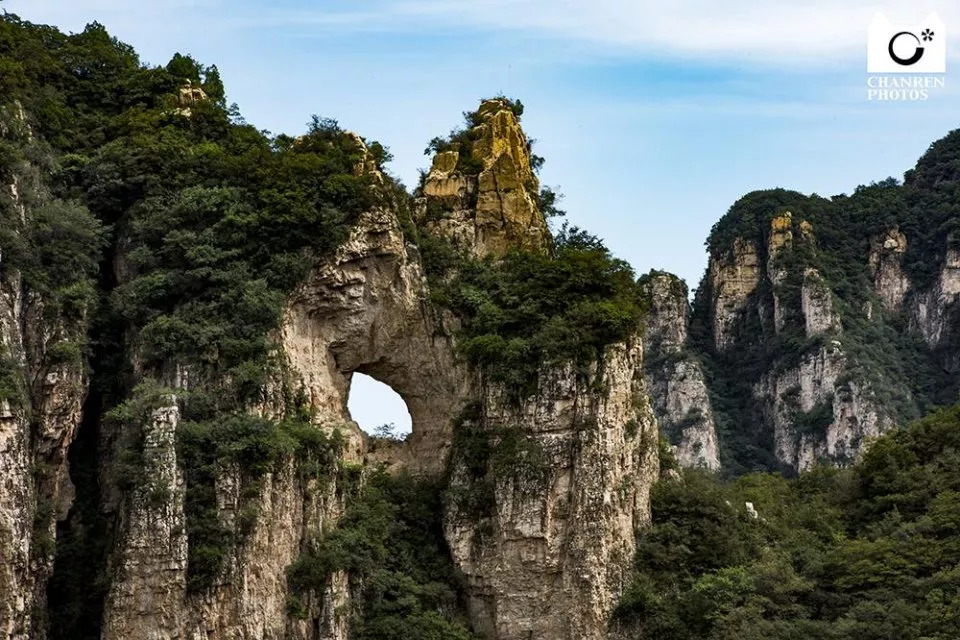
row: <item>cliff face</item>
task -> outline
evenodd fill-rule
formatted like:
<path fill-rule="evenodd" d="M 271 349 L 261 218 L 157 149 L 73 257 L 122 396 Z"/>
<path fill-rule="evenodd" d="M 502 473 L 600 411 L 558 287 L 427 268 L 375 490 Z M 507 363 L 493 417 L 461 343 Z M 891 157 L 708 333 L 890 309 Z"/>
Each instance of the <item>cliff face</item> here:
<path fill-rule="evenodd" d="M 688 350 L 689 305 L 686 285 L 676 276 L 662 272 L 651 272 L 644 283 L 649 309 L 644 333 L 644 371 L 653 408 L 661 430 L 674 447 L 677 460 L 682 466 L 719 469 L 720 463 L 715 421 L 701 361 Z"/>
<path fill-rule="evenodd" d="M 779 190 L 751 193 L 739 201 L 711 233 L 709 265 L 697 293 L 693 316 L 686 323 L 679 294 L 669 297 L 670 275 L 650 277 L 651 314 L 647 331 L 648 369 L 653 405 L 683 464 L 700 464 L 685 454 L 686 431 L 675 428 L 691 405 L 700 425 L 691 431 L 703 440 L 711 419 L 715 419 L 725 460 L 735 469 L 778 467 L 799 472 L 821 462 L 845 464 L 859 456 L 871 439 L 932 406 L 956 401 L 958 360 L 958 256 L 948 203 L 954 201 L 955 179 L 944 159 L 959 137 L 955 133 L 932 146 L 903 187 L 889 180 L 831 200 Z M 720 400 L 721 411 L 711 411 L 709 397 Z M 704 366 L 691 362 L 687 352 L 699 354 Z"/>
<path fill-rule="evenodd" d="M 445 517 L 445 531 L 454 560 L 466 579 L 469 610 L 476 629 L 485 637 L 512 640 L 533 637 L 598 639 L 607 637 L 607 619 L 629 574 L 636 530 L 649 522 L 649 490 L 657 475 L 657 424 L 645 401 L 641 347 L 637 344 L 610 346 L 596 374 L 595 387 L 582 384 L 570 368 L 543 370 L 539 394 L 516 407 L 503 389 L 489 387 L 475 413 L 459 425 L 460 430 L 474 430 L 485 443 L 490 442 L 496 454 L 484 464 L 495 471 L 490 503 L 479 509 L 473 496 L 484 489 L 471 474 L 476 443 L 454 451 L 451 486 L 455 498 Z"/>
<path fill-rule="evenodd" d="M 595 238 L 571 232 L 552 237 L 542 212 L 553 202 L 536 180 L 539 163 L 520 125 L 521 104 L 500 98 L 484 101 L 463 130 L 434 141 L 432 167 L 412 197 L 380 170 L 387 150 L 318 118 L 304 136 L 268 138 L 227 112 L 217 71 L 177 55 L 166 68 L 148 68 L 97 24 L 72 37 L 0 16 L 20 56 L 50 50 L 13 89 L 36 112 L 35 136 L 17 102 L 0 106 L 0 634 L 13 639 L 169 638 L 342 640 L 383 636 L 366 625 L 369 605 L 392 607 L 387 624 L 422 623 L 494 640 L 601 639 L 634 561 L 636 531 L 648 524 L 662 430 L 684 466 L 799 471 L 818 463 L 847 464 L 870 439 L 931 406 L 956 401 L 960 376 L 960 233 L 956 213 L 960 133 L 935 144 L 902 185 L 886 181 L 831 200 L 779 190 L 749 194 L 716 224 L 709 240 L 709 266 L 690 308 L 684 283 L 654 271 L 639 283 Z M 412 416 L 413 434 L 403 442 L 370 438 L 353 423 L 346 404 L 356 372 L 372 375 L 401 394 Z M 414 571 L 389 573 L 394 560 L 382 538 L 399 522 L 431 551 Z M 385 486 L 407 492 L 406 501 L 382 496 L 380 512 L 363 502 Z M 99 70 L 74 83 L 78 60 Z M 545 286 L 511 289 L 504 275 Z M 386 598 L 370 598 L 371 589 L 389 581 Z"/>
<path fill-rule="evenodd" d="M 856 457 L 866 442 L 894 425 L 894 411 L 877 400 L 870 383 L 855 372 L 856 358 L 852 361 L 845 347 L 844 328 L 834 295 L 817 266 L 823 258 L 814 227 L 809 221 L 786 211 L 771 210 L 766 227 L 752 241 L 737 235 L 730 249 L 713 253 L 705 280 L 711 303 L 707 306 L 715 341 L 708 347 L 717 354 L 716 377 L 740 376 L 745 401 L 739 417 L 748 423 L 740 426 L 760 448 L 766 448 L 775 464 L 794 470 L 804 470 L 821 461 L 842 462 Z M 731 274 L 742 273 L 749 264 L 751 287 L 740 286 L 741 278 L 734 278 L 736 287 L 728 283 Z M 730 290 L 737 289 L 736 304 L 732 304 Z M 762 241 L 763 254 L 755 248 Z"/>
<path fill-rule="evenodd" d="M 19 640 L 42 637 L 46 582 L 52 569 L 57 520 L 64 518 L 73 498 L 66 453 L 78 426 L 87 383 L 85 365 L 66 346 L 83 344 L 86 330 L 85 311 L 74 317 L 64 315 L 54 292 L 38 290 L 16 249 L 30 244 L 44 214 L 59 205 L 45 186 L 44 169 L 22 160 L 0 171 L 0 211 L 5 229 L 0 261 L 0 366 L 2 370 L 2 398 L 0 402 L 0 635 Z M 0 142 L 7 141 L 23 150 L 35 145 L 19 104 L 11 110 L 0 110 Z"/>
<path fill-rule="evenodd" d="M 105 611 L 104 638 L 192 636 L 201 633 L 210 638 L 348 638 L 351 597 L 347 574 L 334 575 L 323 594 L 316 594 L 302 620 L 289 616 L 287 571 L 310 540 L 335 526 L 346 505 L 341 473 L 305 481 L 294 459 L 265 475 L 253 497 L 244 496 L 239 469 L 220 468 L 216 485 L 219 519 L 241 542 L 212 589 L 192 595 L 187 588 L 187 538 L 184 523 L 184 479 L 176 452 L 177 411 L 175 402 L 160 411 L 145 436 L 148 476 L 163 489 L 164 501 L 149 500 L 157 486 L 134 496 L 121 537 L 121 562 Z M 443 468 L 450 443 L 450 421 L 469 392 L 462 371 L 455 365 L 451 337 L 434 321 L 416 248 L 405 243 L 396 209 L 386 205 L 361 214 L 347 239 L 331 256 L 320 261 L 290 297 L 274 339 L 287 376 L 282 384 L 298 390 L 311 410 L 317 430 L 338 429 L 345 439 L 340 464 L 359 468 L 366 458 L 367 438 L 350 419 L 347 403 L 352 373 L 360 370 L 392 386 L 406 400 L 416 428 L 413 438 L 387 455 L 374 455 L 370 461 L 420 473 L 438 474 Z M 282 409 L 278 379 L 260 411 L 267 415 Z M 258 513 L 252 531 L 241 531 L 240 513 L 251 508 Z"/>
<path fill-rule="evenodd" d="M 346 438 L 340 466 L 385 465 L 393 471 L 435 477 L 450 468 L 452 496 L 474 491 L 469 469 L 477 463 L 463 443 L 461 414 L 475 407 L 474 436 L 502 454 L 515 452 L 508 464 L 496 455 L 485 461 L 495 480 L 487 509 L 477 511 L 451 499 L 443 526 L 454 565 L 463 573 L 470 617 L 475 629 L 487 638 L 604 638 L 609 616 L 631 567 L 636 529 L 649 522 L 649 490 L 658 472 L 656 422 L 647 406 L 641 340 L 610 346 L 586 378 L 572 367 L 544 368 L 536 394 L 517 403 L 511 394 L 470 369 L 455 353 L 457 319 L 431 303 L 418 249 L 403 234 L 398 201 L 362 213 L 344 243 L 329 257 L 320 261 L 290 297 L 275 341 L 289 377 L 283 384 L 299 390 L 312 410 L 317 429 L 339 428 Z M 293 459 L 264 476 L 254 496 L 244 498 L 240 476 L 229 467 L 218 469 L 216 490 L 219 521 L 240 540 L 212 588 L 195 595 L 188 588 L 183 462 L 176 451 L 177 404 L 173 398 L 155 411 L 145 433 L 144 460 L 149 483 L 135 494 L 123 516 L 115 579 L 107 599 L 103 638 L 347 638 L 356 596 L 347 573 L 334 574 L 323 592 L 311 596 L 300 619 L 288 615 L 286 570 L 310 540 L 335 526 L 347 503 L 338 473 L 323 482 L 304 483 Z M 421 216 L 428 207 L 443 207 L 442 214 L 420 219 L 425 231 L 441 235 L 472 256 L 499 255 L 511 247 L 547 248 L 546 224 L 528 190 L 536 186 L 523 133 L 506 103 L 487 101 L 478 112 L 481 121 L 472 132 L 474 160 L 485 168 L 476 176 L 455 171 L 441 176 L 450 152 L 439 153 L 418 205 Z M 346 407 L 352 373 L 361 371 L 390 385 L 406 401 L 414 432 L 404 443 L 372 444 L 351 420 Z M 240 514 L 246 504 L 259 512 L 251 530 L 241 534 Z"/>

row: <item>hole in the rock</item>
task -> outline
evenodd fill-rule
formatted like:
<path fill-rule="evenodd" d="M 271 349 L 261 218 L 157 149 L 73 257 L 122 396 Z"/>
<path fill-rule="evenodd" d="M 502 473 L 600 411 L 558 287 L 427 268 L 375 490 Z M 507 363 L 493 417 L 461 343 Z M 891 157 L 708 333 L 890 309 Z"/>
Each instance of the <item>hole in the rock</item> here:
<path fill-rule="evenodd" d="M 351 417 L 367 434 L 375 436 L 403 438 L 412 431 L 411 417 L 405 402 L 391 387 L 367 375 L 355 372 L 352 376 L 352 380 L 348 400 L 348 409 Z"/>

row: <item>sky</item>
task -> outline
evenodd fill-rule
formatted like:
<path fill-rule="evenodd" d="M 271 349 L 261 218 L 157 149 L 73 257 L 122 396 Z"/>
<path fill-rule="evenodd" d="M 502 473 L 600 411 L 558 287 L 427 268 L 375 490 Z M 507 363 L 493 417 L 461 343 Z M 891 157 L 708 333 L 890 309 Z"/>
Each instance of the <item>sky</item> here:
<path fill-rule="evenodd" d="M 461 112 L 474 108 L 480 98 L 503 93 L 524 102 L 523 127 L 546 160 L 540 180 L 562 192 L 568 221 L 601 236 L 614 253 L 631 263 L 639 275 L 654 267 L 679 274 L 695 289 L 706 265 L 704 242 L 712 226 L 738 198 L 754 189 L 781 187 L 827 196 L 851 192 L 857 185 L 903 175 L 932 142 L 960 125 L 960 38 L 947 39 L 946 88 L 919 102 L 879 102 L 866 100 L 866 36 L 877 10 L 896 23 L 917 24 L 935 10 L 951 32 L 960 34 L 960 4 L 956 0 L 842 1 L 806 0 L 390 0 L 152 0 L 4 0 L 0 7 L 26 19 L 77 32 L 94 19 L 137 49 L 145 63 L 164 64 L 177 51 L 219 67 L 231 102 L 237 103 L 247 121 L 273 132 L 300 133 L 312 114 L 336 118 L 342 126 L 389 146 L 395 158 L 389 169 L 410 186 L 430 160 L 422 154 L 428 140 L 461 124 Z M 365 428 L 391 422 L 409 430 L 402 401 L 368 381 L 355 381 L 350 404 L 353 417 Z"/>

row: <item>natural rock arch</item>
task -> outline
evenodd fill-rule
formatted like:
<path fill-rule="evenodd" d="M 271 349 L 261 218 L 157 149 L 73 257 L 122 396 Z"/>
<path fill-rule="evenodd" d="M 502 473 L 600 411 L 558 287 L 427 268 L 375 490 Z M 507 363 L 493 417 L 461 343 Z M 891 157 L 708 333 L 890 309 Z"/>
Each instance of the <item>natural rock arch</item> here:
<path fill-rule="evenodd" d="M 363 215 L 348 239 L 332 258 L 319 264 L 292 298 L 286 312 L 281 338 L 288 364 L 301 380 L 309 400 L 323 423 L 348 425 L 354 454 L 362 457 L 366 436 L 350 421 L 347 403 L 351 376 L 356 372 L 365 374 L 389 386 L 403 398 L 411 417 L 412 435 L 385 462 L 432 474 L 443 470 L 451 439 L 451 422 L 468 395 L 467 375 L 455 356 L 451 334 L 428 303 L 426 282 L 415 247 L 406 243 L 394 212 L 375 209 Z"/>

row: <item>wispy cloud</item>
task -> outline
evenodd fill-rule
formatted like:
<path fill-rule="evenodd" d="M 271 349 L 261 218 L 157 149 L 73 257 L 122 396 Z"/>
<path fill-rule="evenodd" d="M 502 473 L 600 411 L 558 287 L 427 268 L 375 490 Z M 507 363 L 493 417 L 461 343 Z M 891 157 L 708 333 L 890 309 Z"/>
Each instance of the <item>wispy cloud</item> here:
<path fill-rule="evenodd" d="M 616 52 L 699 60 L 731 60 L 750 66 L 822 64 L 827 61 L 852 60 L 864 55 L 866 30 L 875 12 L 882 11 L 892 19 L 913 23 L 935 11 L 960 34 L 960 4 L 953 0 L 814 0 L 803 2 L 792 0 L 580 0 L 325 0 L 303 9 L 305 4 L 281 1 L 269 6 L 248 0 L 157 0 L 131 8 L 130 0 L 8 0 L 2 6 L 14 11 L 22 9 L 42 19 L 45 14 L 71 24 L 106 15 L 115 23 L 168 22 L 180 20 L 188 7 L 194 17 L 202 15 L 206 24 L 184 24 L 192 30 L 259 29 L 283 29 L 298 33 L 402 32 L 407 33 L 437 33 L 446 30 L 471 30 L 518 33 L 579 43 Z M 960 38 L 953 38 L 952 55 L 960 54 Z"/>
<path fill-rule="evenodd" d="M 863 55 L 867 26 L 879 9 L 895 20 L 915 22 L 936 10 L 948 25 L 960 25 L 960 4 L 941 0 L 885 2 L 866 0 L 796 2 L 792 0 L 732 0 L 722 3 L 711 0 L 501 0 L 374 0 L 345 6 L 327 4 L 323 9 L 273 12 L 260 26 L 398 31 L 449 28 L 517 31 L 653 54 L 676 55 L 695 58 L 723 57 L 764 65 L 781 62 L 820 63 L 827 59 Z"/>

